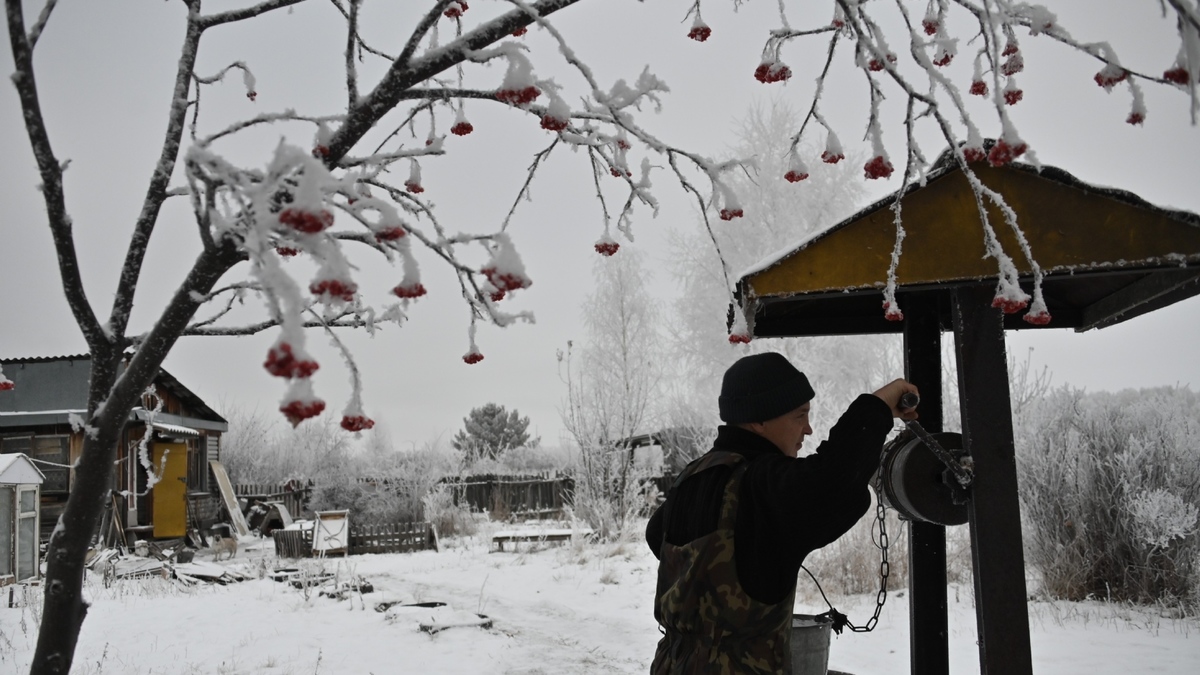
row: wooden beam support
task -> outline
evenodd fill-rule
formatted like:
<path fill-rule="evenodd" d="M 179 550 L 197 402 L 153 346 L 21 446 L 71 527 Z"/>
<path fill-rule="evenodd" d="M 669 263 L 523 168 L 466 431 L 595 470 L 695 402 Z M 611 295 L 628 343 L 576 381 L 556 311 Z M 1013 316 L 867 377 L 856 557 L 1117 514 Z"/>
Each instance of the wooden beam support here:
<path fill-rule="evenodd" d="M 1080 332 L 1095 328 L 1102 328 L 1122 322 L 1158 308 L 1157 299 L 1172 293 L 1172 303 L 1181 299 L 1176 292 L 1191 286 L 1184 295 L 1188 297 L 1200 292 L 1200 268 L 1182 268 L 1171 270 L 1158 270 L 1110 295 L 1095 302 L 1083 309 L 1080 325 L 1076 330 Z"/>
<path fill-rule="evenodd" d="M 915 520 L 910 522 L 909 572 L 910 600 L 910 662 L 912 675 L 949 675 L 946 553 L 945 526 Z M 931 433 L 943 431 L 941 335 L 937 297 L 931 292 L 900 295 L 899 299 L 904 316 L 904 358 L 905 378 L 917 386 L 921 393 L 921 402 L 918 409 L 922 426 Z"/>
<path fill-rule="evenodd" d="M 965 448 L 974 460 L 974 476 L 969 511 L 981 675 L 1032 675 L 1032 665 L 1014 443 L 1002 312 L 990 306 L 995 292 L 994 282 L 955 289 L 953 300 L 953 319 Z"/>

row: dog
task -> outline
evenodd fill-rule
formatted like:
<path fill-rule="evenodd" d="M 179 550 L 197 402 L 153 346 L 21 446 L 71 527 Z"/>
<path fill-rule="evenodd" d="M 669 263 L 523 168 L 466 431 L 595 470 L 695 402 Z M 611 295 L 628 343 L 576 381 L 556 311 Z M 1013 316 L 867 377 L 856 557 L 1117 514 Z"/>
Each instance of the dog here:
<path fill-rule="evenodd" d="M 227 537 L 223 537 L 219 535 L 214 535 L 212 547 L 214 551 L 214 561 L 220 561 L 222 553 L 227 553 L 226 560 L 236 556 L 238 548 L 238 544 L 236 539 Z"/>

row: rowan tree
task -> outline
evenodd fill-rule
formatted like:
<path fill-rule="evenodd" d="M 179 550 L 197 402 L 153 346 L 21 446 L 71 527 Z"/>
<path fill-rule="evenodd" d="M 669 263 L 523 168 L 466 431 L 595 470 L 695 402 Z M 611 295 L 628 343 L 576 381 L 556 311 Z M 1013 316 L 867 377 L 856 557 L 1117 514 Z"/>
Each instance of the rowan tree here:
<path fill-rule="evenodd" d="M 656 211 L 661 183 L 676 183 L 696 204 L 707 228 L 717 219 L 737 223 L 756 206 L 738 195 L 729 177 L 754 168 L 750 160 L 714 161 L 655 136 L 642 122 L 644 109 L 661 105 L 668 86 L 648 69 L 611 84 L 601 82 L 554 22 L 555 14 L 584 0 L 435 1 L 398 3 L 334 0 L 322 5 L 344 36 L 342 51 L 327 56 L 344 64 L 344 86 L 325 100 L 342 102 L 335 113 L 293 110 L 287 101 L 264 103 L 252 64 L 237 59 L 211 73 L 197 67 L 201 44 L 241 23 L 243 32 L 302 0 L 250 0 L 230 10 L 205 11 L 202 0 L 179 0 L 181 34 L 162 145 L 137 212 L 89 218 L 129 239 L 107 315 L 99 314 L 85 288 L 64 179 L 67 166 L 45 109 L 34 53 L 41 37 L 54 29 L 57 1 L 47 0 L 34 22 L 26 21 L 24 0 L 5 0 L 15 83 L 66 301 L 90 351 L 92 367 L 83 445 L 65 512 L 49 543 L 43 618 L 32 672 L 68 673 L 87 606 L 81 592 L 85 555 L 109 492 L 117 441 L 132 409 L 180 337 L 272 333 L 278 337 L 263 358 L 265 369 L 285 382 L 280 410 L 293 424 L 320 414 L 327 405 L 312 388 L 311 376 L 320 366 L 306 349 L 306 329 L 324 330 L 337 345 L 339 329 L 376 330 L 403 322 L 413 302 L 462 301 L 467 319 L 464 362 L 475 365 L 485 357 L 475 339 L 478 322 L 502 326 L 533 320 L 529 312 L 506 310 L 504 302 L 533 283 L 520 256 L 514 215 L 548 156 L 569 147 L 589 166 L 596 189 L 596 253 L 613 256 L 632 239 L 634 218 Z M 825 4 L 780 3 L 779 27 L 768 34 L 759 59 L 746 72 L 767 86 L 780 86 L 799 73 L 786 59 L 796 41 L 821 41 L 829 56 L 813 70 L 817 83 L 794 139 L 784 176 L 759 176 L 804 188 L 806 174 L 851 155 L 824 113 L 827 66 L 838 56 L 852 61 L 866 90 L 865 179 L 899 178 L 902 188 L 920 180 L 930 162 L 917 140 L 917 127 L 932 126 L 976 188 L 982 234 L 997 265 L 997 305 L 1039 323 L 1051 320 L 1040 297 L 1040 272 L 1027 245 L 1020 252 L 1035 268 L 1033 295 L 1020 290 L 1010 252 L 1000 249 L 984 204 L 1004 200 L 975 177 L 971 164 L 1034 158 L 1007 111 L 1024 97 L 1016 78 L 1026 66 L 1022 42 L 1045 39 L 1094 57 L 1096 85 L 1129 96 L 1128 124 L 1145 122 L 1144 85 L 1179 88 L 1195 116 L 1200 62 L 1200 13 L 1190 0 L 1163 0 L 1160 7 L 1177 18 L 1181 46 L 1175 62 L 1127 64 L 1107 43 L 1078 41 L 1046 7 L 1002 0 L 838 1 Z M 547 134 L 509 211 L 479 233 L 442 220 L 422 181 L 422 171 L 476 133 L 470 112 L 479 106 L 504 107 Z M 137 305 L 150 319 L 148 329 L 131 328 L 135 295 L 145 292 L 147 254 L 172 197 L 189 203 L 197 252 L 177 290 L 160 306 Z M 203 91 L 239 85 L 263 112 L 214 122 L 201 104 Z M 365 431 L 374 424 L 363 412 L 359 371 L 350 350 L 343 349 L 353 389 L 341 412 L 342 428 Z M 707 25 L 700 12 L 715 2 L 679 2 L 686 22 L 673 39 L 706 42 L 722 29 Z M 355 274 L 365 256 L 378 256 L 398 268 L 387 289 L 361 288 Z M 453 293 L 424 285 L 417 256 L 452 269 L 459 286 Z M 235 159 L 232 151 L 285 128 L 287 138 L 250 163 Z M 995 116 L 980 123 L 969 116 L 963 100 L 972 94 L 987 97 Z M 893 160 L 884 149 L 885 126 L 905 138 L 903 159 Z M 884 92 L 903 101 L 906 112 L 898 121 L 881 115 Z M 536 29 L 558 49 L 534 52 L 522 38 Z M 245 300 L 259 300 L 264 310 L 255 320 L 234 320 Z M 955 60 L 974 63 L 969 79 L 948 75 Z M 313 276 L 302 281 L 289 256 L 312 263 Z M 554 61 L 569 68 L 569 79 L 540 75 Z M 261 38 L 302 45 L 306 37 L 275 32 Z M 890 284 L 881 310 L 900 320 Z M 387 23 L 369 18 L 368 7 L 396 12 Z M 131 103 L 99 101 L 69 113 L 86 118 L 95 106 Z M 585 3 L 612 13 L 623 10 L 612 1 Z M 744 323 L 734 323 L 734 340 L 749 340 Z M 802 148 L 814 141 L 823 151 L 807 157 Z M 896 211 L 897 243 L 903 239 L 902 215 Z M 0 395 L 13 385 L 0 372 Z M 735 45 L 753 55 L 759 45 Z"/>

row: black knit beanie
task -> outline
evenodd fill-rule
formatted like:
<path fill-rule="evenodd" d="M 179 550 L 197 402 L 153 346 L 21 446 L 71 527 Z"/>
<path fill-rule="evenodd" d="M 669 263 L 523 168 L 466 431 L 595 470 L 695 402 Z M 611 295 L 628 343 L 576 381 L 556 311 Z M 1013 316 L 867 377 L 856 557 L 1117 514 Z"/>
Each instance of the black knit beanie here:
<path fill-rule="evenodd" d="M 761 422 L 775 418 L 799 407 L 813 398 L 815 393 L 805 375 L 794 367 L 784 355 L 770 352 L 742 357 L 725 372 L 719 400 L 720 419 L 729 424 Z"/>

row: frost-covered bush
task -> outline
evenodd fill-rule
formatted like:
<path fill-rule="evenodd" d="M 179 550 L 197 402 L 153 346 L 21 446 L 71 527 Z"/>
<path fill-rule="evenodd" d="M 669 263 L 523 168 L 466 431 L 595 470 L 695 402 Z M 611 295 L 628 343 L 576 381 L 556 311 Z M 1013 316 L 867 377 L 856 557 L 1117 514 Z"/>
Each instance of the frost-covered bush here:
<path fill-rule="evenodd" d="M 402 521 L 425 521 L 429 519 L 425 511 L 423 500 L 441 478 L 457 471 L 458 454 L 447 451 L 434 442 L 415 450 L 372 455 L 364 454 L 346 457 L 341 465 L 313 477 L 314 485 L 310 506 L 313 511 L 324 510 L 350 509 L 352 522 L 372 524 Z"/>
<path fill-rule="evenodd" d="M 485 458 L 474 461 L 463 468 L 462 473 L 470 475 L 525 475 L 567 470 L 575 464 L 576 460 L 569 448 L 538 445 L 533 447 L 516 447 L 508 450 L 496 459 Z"/>
<path fill-rule="evenodd" d="M 440 535 L 445 536 L 474 534 L 476 530 L 476 522 L 468 507 L 455 504 L 452 492 L 447 485 L 437 485 L 427 492 L 422 499 L 422 503 L 426 520 L 432 524 Z"/>
<path fill-rule="evenodd" d="M 603 540 L 614 540 L 629 532 L 632 525 L 641 523 L 640 519 L 649 514 L 654 503 L 657 490 L 652 481 L 648 464 L 631 461 L 629 451 L 623 448 L 590 446 L 581 449 L 581 461 L 574 473 L 575 486 L 568 499 L 574 516 L 586 522 Z"/>
<path fill-rule="evenodd" d="M 306 480 L 342 470 L 351 460 L 354 448 L 350 436 L 340 429 L 338 421 L 328 414 L 294 429 L 278 424 L 274 416 L 257 411 L 234 409 L 225 413 L 230 423 L 230 430 L 222 439 L 221 460 L 234 484 L 281 484 L 291 479 Z"/>
<path fill-rule="evenodd" d="M 1063 387 L 1028 408 L 1016 422 L 1018 463 L 1028 562 L 1042 574 L 1043 591 L 1058 598 L 1079 599 L 1091 596 L 1138 602 L 1163 602 L 1196 611 L 1200 538 L 1197 534 L 1200 495 L 1200 395 L 1182 387 L 1090 393 Z"/>

